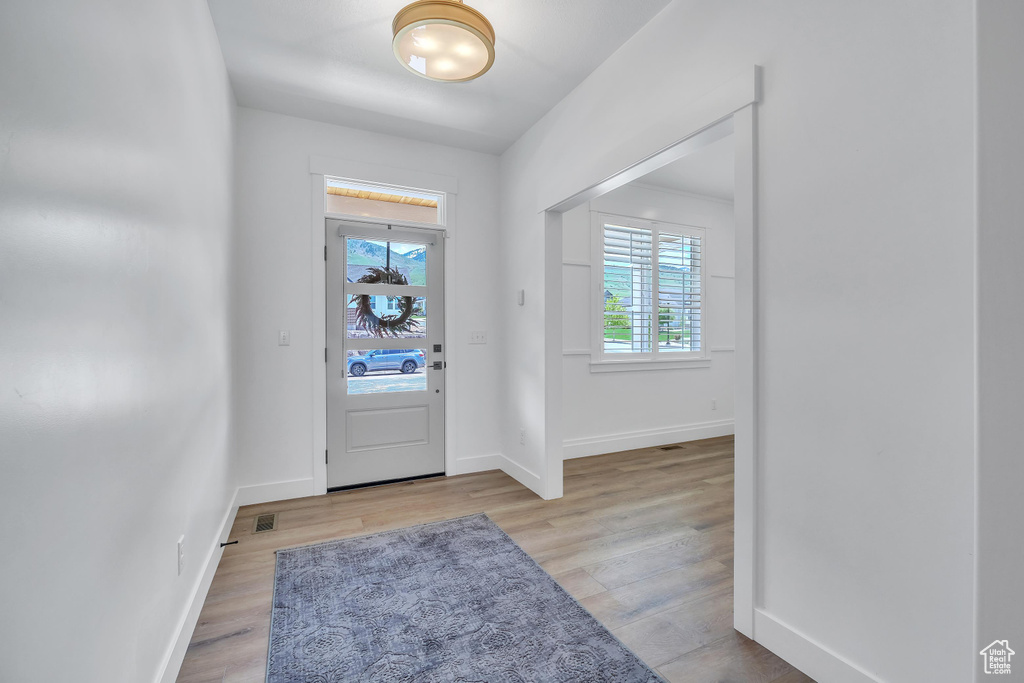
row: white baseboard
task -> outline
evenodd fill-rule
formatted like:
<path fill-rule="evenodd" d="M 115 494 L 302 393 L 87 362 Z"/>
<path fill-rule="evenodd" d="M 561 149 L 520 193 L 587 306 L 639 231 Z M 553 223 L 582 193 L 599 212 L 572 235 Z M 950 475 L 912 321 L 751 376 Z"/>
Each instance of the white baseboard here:
<path fill-rule="evenodd" d="M 226 541 L 229 535 L 239 507 L 238 501 L 239 491 L 236 490 L 222 520 L 221 528 L 216 541 L 205 559 L 203 569 L 193 591 L 188 606 L 177 627 L 176 635 L 167 652 L 156 679 L 157 683 L 174 683 L 177 677 L 190 641 L 224 549 L 219 544 Z"/>
<path fill-rule="evenodd" d="M 541 496 L 541 479 L 538 475 L 516 463 L 500 453 L 464 458 L 456 460 L 457 474 L 466 474 L 486 471 L 501 470 L 537 494 Z"/>
<path fill-rule="evenodd" d="M 734 420 L 730 419 L 668 428 L 622 432 L 599 436 L 564 440 L 564 459 L 569 459 L 635 449 L 644 448 L 729 435 L 734 433 Z"/>
<path fill-rule="evenodd" d="M 456 471 L 452 475 L 458 475 L 502 469 L 502 464 L 503 456 L 499 453 L 475 456 L 457 459 L 455 463 Z"/>
<path fill-rule="evenodd" d="M 754 609 L 754 633 L 756 641 L 815 680 L 830 683 L 883 683 L 882 679 L 872 675 L 827 648 L 768 614 L 761 609 Z"/>
<path fill-rule="evenodd" d="M 543 497 L 542 488 L 542 484 L 540 476 L 511 460 L 502 454 L 500 456 L 500 469 L 513 478 L 531 490 L 539 496 Z"/>
<path fill-rule="evenodd" d="M 237 505 L 242 506 L 272 502 L 312 496 L 314 495 L 314 482 L 312 478 L 303 479 L 240 487 L 237 496 Z"/>

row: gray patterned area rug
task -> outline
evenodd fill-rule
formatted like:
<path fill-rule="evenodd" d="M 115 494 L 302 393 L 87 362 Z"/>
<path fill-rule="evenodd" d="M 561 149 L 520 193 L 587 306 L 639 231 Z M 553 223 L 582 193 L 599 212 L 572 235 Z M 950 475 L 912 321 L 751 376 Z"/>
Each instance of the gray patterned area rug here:
<path fill-rule="evenodd" d="M 651 683 L 663 680 L 612 635 L 484 514 L 277 552 L 267 683 L 334 683 L 362 681 L 396 683 L 488 683 L 577 682 Z"/>

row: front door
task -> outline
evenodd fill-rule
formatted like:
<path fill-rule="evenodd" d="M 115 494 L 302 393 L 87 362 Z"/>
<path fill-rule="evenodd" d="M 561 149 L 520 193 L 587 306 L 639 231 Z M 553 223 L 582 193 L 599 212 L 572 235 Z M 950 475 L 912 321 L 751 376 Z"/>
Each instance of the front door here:
<path fill-rule="evenodd" d="M 375 225 L 330 219 L 326 220 L 327 315 L 328 490 L 444 473 L 444 368 L 443 233 L 437 231 Z"/>

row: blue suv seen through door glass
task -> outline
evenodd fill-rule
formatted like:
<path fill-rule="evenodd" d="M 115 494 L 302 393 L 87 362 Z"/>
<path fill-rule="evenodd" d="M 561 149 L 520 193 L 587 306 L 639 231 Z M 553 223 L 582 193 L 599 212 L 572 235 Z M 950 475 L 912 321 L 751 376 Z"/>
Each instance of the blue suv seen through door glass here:
<path fill-rule="evenodd" d="M 399 371 L 406 374 L 412 373 L 425 366 L 425 354 L 423 350 L 377 350 L 367 351 L 360 355 L 355 355 L 348 358 L 348 371 L 350 375 L 357 377 L 362 376 L 368 372 L 383 371 Z"/>

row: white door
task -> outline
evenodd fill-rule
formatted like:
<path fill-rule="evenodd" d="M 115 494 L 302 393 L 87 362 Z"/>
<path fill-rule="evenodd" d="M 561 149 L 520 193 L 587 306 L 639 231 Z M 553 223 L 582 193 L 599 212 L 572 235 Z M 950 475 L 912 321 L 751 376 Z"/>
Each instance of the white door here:
<path fill-rule="evenodd" d="M 327 313 L 327 366 L 328 490 L 442 474 L 444 473 L 444 365 L 443 236 L 441 232 L 328 219 L 326 223 Z"/>

